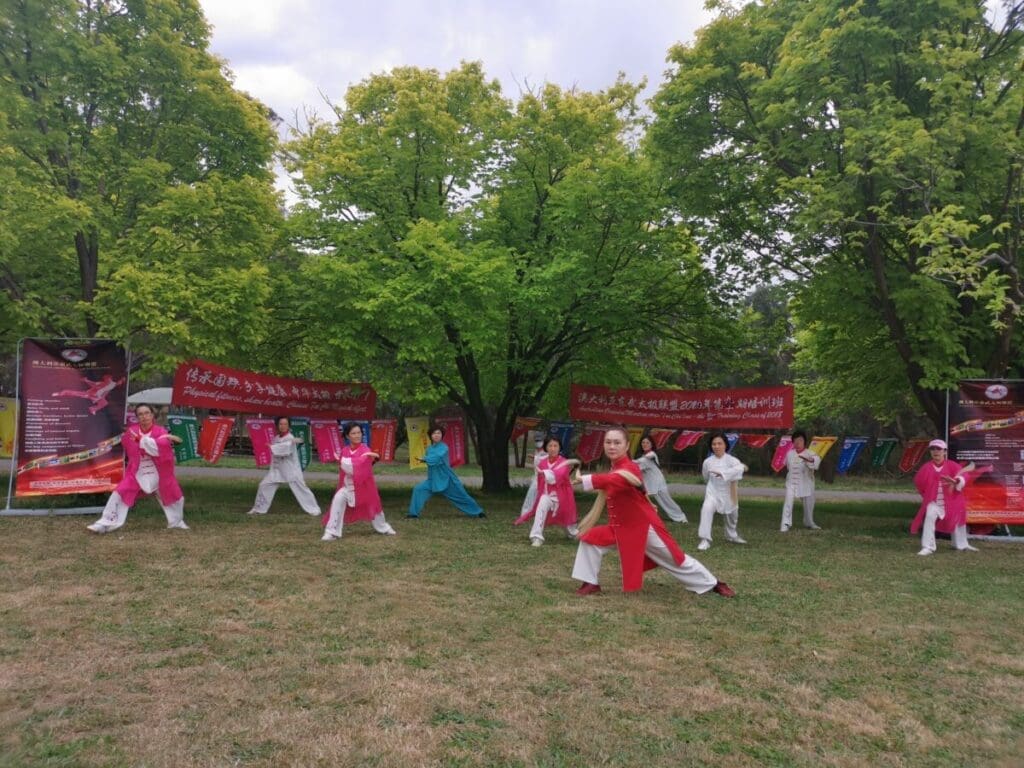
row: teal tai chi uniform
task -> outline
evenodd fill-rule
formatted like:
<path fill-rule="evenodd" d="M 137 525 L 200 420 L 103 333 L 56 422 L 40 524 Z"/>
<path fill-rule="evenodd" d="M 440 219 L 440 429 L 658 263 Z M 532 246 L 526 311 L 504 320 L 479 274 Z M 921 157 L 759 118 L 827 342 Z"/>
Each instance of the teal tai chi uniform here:
<path fill-rule="evenodd" d="M 415 486 L 413 490 L 407 517 L 419 517 L 421 510 L 431 496 L 438 493 L 442 494 L 466 515 L 473 517 L 483 516 L 483 510 L 475 500 L 470 496 L 449 464 L 449 448 L 443 441 L 429 446 L 422 460 L 427 466 L 427 479 Z"/>

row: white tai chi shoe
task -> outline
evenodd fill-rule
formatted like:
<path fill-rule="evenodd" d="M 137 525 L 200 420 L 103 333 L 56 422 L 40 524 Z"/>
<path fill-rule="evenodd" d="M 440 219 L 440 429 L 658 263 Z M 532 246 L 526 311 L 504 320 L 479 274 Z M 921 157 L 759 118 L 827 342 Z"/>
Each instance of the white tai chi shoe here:
<path fill-rule="evenodd" d="M 711 544 L 709 540 L 705 539 L 701 539 L 698 545 L 698 550 L 703 551 L 710 549 Z"/>
<path fill-rule="evenodd" d="M 934 550 L 926 548 L 922 548 L 917 554 L 920 556 L 928 556 L 934 554 Z"/>

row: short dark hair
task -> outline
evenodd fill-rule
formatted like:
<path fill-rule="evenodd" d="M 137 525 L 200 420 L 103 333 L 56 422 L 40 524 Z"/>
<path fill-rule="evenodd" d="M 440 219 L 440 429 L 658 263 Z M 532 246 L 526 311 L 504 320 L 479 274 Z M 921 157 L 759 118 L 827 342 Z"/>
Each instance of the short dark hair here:
<path fill-rule="evenodd" d="M 342 429 L 342 434 L 347 438 L 349 434 L 354 428 L 359 427 L 362 431 L 362 424 L 356 421 L 353 421 L 343 424 Z"/>
<path fill-rule="evenodd" d="M 550 434 L 545 439 L 543 444 L 543 448 L 546 452 L 549 444 L 553 441 L 558 443 L 560 450 L 562 447 L 562 442 L 558 435 Z"/>
<path fill-rule="evenodd" d="M 290 417 L 286 415 L 281 415 L 274 418 L 274 423 L 277 427 L 282 419 L 287 421 L 290 428 L 291 422 Z"/>
<path fill-rule="evenodd" d="M 711 433 L 709 440 L 709 447 L 716 438 L 721 438 L 728 449 L 729 442 L 727 437 L 725 433 L 721 431 L 716 431 Z"/>
<path fill-rule="evenodd" d="M 138 403 L 132 409 L 133 413 L 137 415 L 140 408 L 144 407 L 148 409 L 155 415 L 155 409 L 147 403 Z"/>
<path fill-rule="evenodd" d="M 798 437 L 802 438 L 806 444 L 808 441 L 808 437 L 805 431 L 801 430 L 794 430 L 791 435 L 793 442 L 795 442 Z"/>
<path fill-rule="evenodd" d="M 435 424 L 430 427 L 428 432 L 428 436 L 432 435 L 436 431 L 441 431 L 442 437 L 446 434 L 446 430 L 444 426 L 440 424 Z"/>

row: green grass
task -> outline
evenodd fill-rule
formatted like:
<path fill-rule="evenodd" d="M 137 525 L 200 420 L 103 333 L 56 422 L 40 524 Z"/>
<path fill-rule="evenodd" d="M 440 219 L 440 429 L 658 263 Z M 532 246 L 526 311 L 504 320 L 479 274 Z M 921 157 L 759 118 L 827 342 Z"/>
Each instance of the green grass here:
<path fill-rule="evenodd" d="M 408 766 L 412 765 L 475 766 L 943 766 L 1020 764 L 1024 667 L 1018 648 L 1024 625 L 1021 554 L 1015 546 L 982 543 L 979 554 L 952 553 L 944 541 L 933 558 L 916 558 L 917 542 L 905 533 L 914 504 L 818 504 L 816 516 L 825 531 L 778 533 L 778 503 L 745 502 L 739 524 L 749 546 L 722 544 L 719 523 L 713 548 L 698 558 L 739 592 L 735 600 L 688 594 L 664 573 L 653 572 L 640 593 L 621 595 L 617 557 L 605 557 L 603 595 L 577 599 L 570 574 L 576 546 L 554 529 L 541 549 L 529 547 L 525 529 L 511 527 L 520 497 L 482 498 L 489 519 L 472 521 L 435 499 L 418 522 L 404 520 L 408 491 L 384 489 L 385 509 L 399 536 L 378 536 L 364 523 L 351 526 L 340 542 L 321 543 L 319 522 L 301 513 L 285 488 L 267 517 L 247 517 L 255 483 L 205 479 L 186 482 L 188 532 L 167 531 L 153 501 L 141 502 L 121 531 L 100 538 L 84 532 L 85 518 L 0 518 L 0 766 Z M 696 525 L 668 525 L 685 549 L 696 555 Z M 695 521 L 699 502 L 683 497 L 683 509 Z M 329 498 L 328 484 L 313 484 L 322 504 Z"/>

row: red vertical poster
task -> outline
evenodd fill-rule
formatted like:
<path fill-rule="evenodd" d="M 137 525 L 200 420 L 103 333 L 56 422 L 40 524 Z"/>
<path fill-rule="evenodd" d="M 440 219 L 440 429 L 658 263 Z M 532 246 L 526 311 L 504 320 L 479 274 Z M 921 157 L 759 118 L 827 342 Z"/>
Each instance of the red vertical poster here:
<path fill-rule="evenodd" d="M 256 465 L 260 467 L 270 466 L 272 460 L 271 443 L 276 431 L 275 420 L 270 418 L 249 418 L 244 422 L 251 441 Z"/>
<path fill-rule="evenodd" d="M 908 442 L 900 459 L 898 466 L 899 471 L 905 473 L 910 473 L 916 469 L 924 456 L 929 440 L 925 439 L 913 439 Z"/>
<path fill-rule="evenodd" d="M 216 463 L 223 453 L 228 438 L 234 425 L 234 417 L 214 416 L 208 416 L 203 422 L 200 431 L 198 448 L 200 456 L 209 463 Z"/>
<path fill-rule="evenodd" d="M 785 435 L 780 438 L 779 443 L 776 448 L 771 463 L 771 467 L 777 474 L 785 467 L 787 454 L 792 448 L 792 437 L 789 435 Z"/>
<path fill-rule="evenodd" d="M 337 419 L 311 419 L 310 423 L 313 439 L 320 462 L 326 464 L 339 462 L 342 448 L 342 439 Z"/>
<path fill-rule="evenodd" d="M 1024 525 L 1024 380 L 966 380 L 960 382 L 957 391 L 950 396 L 949 413 L 949 457 L 961 464 L 974 463 L 977 470 L 989 469 L 978 475 L 966 492 L 968 523 Z"/>
<path fill-rule="evenodd" d="M 372 420 L 370 431 L 370 447 L 372 451 L 378 453 L 382 462 L 393 462 L 396 444 L 397 420 L 391 419 Z"/>
<path fill-rule="evenodd" d="M 18 411 L 17 462 L 15 495 L 20 497 L 105 492 L 112 491 L 123 477 L 124 465 L 120 440 L 124 427 L 127 375 L 126 354 L 111 340 L 27 339 L 23 342 L 19 386 L 22 407 Z"/>
<path fill-rule="evenodd" d="M 436 423 L 444 427 L 445 431 L 443 441 L 448 445 L 450 465 L 454 468 L 465 464 L 467 460 L 464 423 L 460 417 L 446 417 L 436 419 Z"/>

